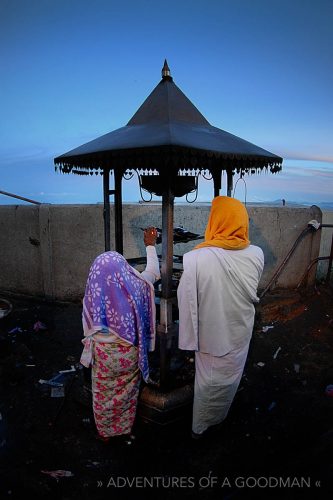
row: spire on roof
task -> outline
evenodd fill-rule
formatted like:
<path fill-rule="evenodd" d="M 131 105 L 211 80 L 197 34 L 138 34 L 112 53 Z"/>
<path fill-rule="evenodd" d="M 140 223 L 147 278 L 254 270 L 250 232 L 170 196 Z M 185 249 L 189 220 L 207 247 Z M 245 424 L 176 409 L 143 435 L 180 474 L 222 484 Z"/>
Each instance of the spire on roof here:
<path fill-rule="evenodd" d="M 162 70 L 162 79 L 164 80 L 168 80 L 172 81 L 172 79 L 170 69 L 168 65 L 167 61 L 165 58 L 164 64 Z"/>

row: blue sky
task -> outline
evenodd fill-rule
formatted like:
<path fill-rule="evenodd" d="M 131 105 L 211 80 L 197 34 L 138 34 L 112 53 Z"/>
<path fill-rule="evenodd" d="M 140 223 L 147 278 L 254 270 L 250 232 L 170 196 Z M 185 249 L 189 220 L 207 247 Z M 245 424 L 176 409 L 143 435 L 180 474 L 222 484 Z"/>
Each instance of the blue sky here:
<path fill-rule="evenodd" d="M 287 200 L 316 202 L 333 201 L 333 0 L 204 0 L 125 0 L 121 2 L 110 0 L 1 0 L 0 5 L 0 51 L 1 59 L 0 102 L 2 118 L 0 124 L 0 190 L 49 203 L 94 203 L 102 201 L 102 177 L 84 177 L 54 173 L 53 158 L 103 134 L 125 125 L 160 80 L 163 61 L 167 58 L 175 82 L 212 124 L 283 157 L 283 171 L 276 175 L 264 174 L 246 177 L 247 201 L 270 201 L 283 198 Z M 140 197 L 137 181 L 124 181 L 124 201 L 138 201 Z M 211 201 L 213 190 L 212 183 L 200 182 L 198 201 Z M 235 196 L 244 200 L 244 185 L 238 182 Z M 0 195 L 0 204 L 18 202 L 13 199 Z"/>

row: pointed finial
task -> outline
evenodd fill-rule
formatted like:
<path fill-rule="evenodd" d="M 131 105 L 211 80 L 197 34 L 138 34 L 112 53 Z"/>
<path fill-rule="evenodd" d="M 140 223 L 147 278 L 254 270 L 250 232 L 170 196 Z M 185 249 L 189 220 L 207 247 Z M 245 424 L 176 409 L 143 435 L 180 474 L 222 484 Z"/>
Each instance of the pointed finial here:
<path fill-rule="evenodd" d="M 165 58 L 164 64 L 162 70 L 162 79 L 164 80 L 168 80 L 172 81 L 171 73 L 170 72 L 170 67 L 169 69 L 167 61 Z"/>

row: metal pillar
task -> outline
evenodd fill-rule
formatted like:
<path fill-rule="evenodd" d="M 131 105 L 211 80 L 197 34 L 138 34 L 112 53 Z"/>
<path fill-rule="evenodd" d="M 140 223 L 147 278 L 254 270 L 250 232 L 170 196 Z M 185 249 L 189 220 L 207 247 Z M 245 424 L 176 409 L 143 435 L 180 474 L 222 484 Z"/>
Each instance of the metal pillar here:
<path fill-rule="evenodd" d="M 227 170 L 227 196 L 230 197 L 232 196 L 233 182 L 233 174 L 232 170 Z"/>
<path fill-rule="evenodd" d="M 115 188 L 114 193 L 115 209 L 114 213 L 115 227 L 115 248 L 118 253 L 123 254 L 123 234 L 122 211 L 122 180 L 123 170 L 114 170 L 114 186 Z"/>
<path fill-rule="evenodd" d="M 122 216 L 122 170 L 116 170 L 114 173 L 114 185 L 115 189 L 110 190 L 110 168 L 105 168 L 103 172 L 103 185 L 104 207 L 104 229 L 105 251 L 109 251 L 111 249 L 110 238 L 110 195 L 114 195 L 114 214 L 115 236 L 115 250 L 123 255 L 123 239 Z"/>
<path fill-rule="evenodd" d="M 214 197 L 219 196 L 220 194 L 221 184 L 221 180 L 222 170 L 217 170 L 213 172 L 212 173 L 213 180 L 214 186 Z"/>
<path fill-rule="evenodd" d="M 160 315 L 159 322 L 157 329 L 159 335 L 160 347 L 160 386 L 163 391 L 167 388 L 167 384 L 169 365 L 168 345 L 171 338 L 173 328 L 172 315 L 172 281 L 173 259 L 173 228 L 174 206 L 174 196 L 170 184 L 170 179 L 166 180 L 167 185 L 162 196 L 162 253 L 161 272 L 162 290 L 160 302 Z"/>
<path fill-rule="evenodd" d="M 103 214 L 104 218 L 104 233 L 105 247 L 105 251 L 110 251 L 110 201 L 109 197 L 110 193 L 109 184 L 110 169 L 104 169 L 103 174 L 103 186 L 104 208 Z"/>

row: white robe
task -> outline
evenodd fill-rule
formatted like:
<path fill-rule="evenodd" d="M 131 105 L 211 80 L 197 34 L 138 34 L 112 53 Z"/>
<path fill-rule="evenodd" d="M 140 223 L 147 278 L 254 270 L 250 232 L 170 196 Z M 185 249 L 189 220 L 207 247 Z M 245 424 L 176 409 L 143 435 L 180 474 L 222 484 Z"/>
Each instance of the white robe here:
<path fill-rule="evenodd" d="M 254 320 L 254 303 L 259 301 L 257 294 L 257 289 L 264 265 L 264 256 L 262 251 L 259 247 L 251 245 L 243 250 L 227 250 L 216 247 L 203 247 L 184 254 L 183 259 L 183 272 L 177 291 L 179 311 L 179 348 L 185 350 L 192 350 L 211 354 L 215 356 L 222 356 L 233 350 L 245 346 L 251 338 Z"/>
<path fill-rule="evenodd" d="M 262 250 L 254 245 L 242 250 L 227 250 L 215 247 L 204 247 L 185 254 L 183 258 L 184 271 L 178 287 L 179 323 L 179 348 L 195 351 L 196 372 L 195 376 L 192 429 L 194 433 L 201 434 L 211 426 L 221 423 L 227 415 L 237 390 L 243 372 L 254 322 L 254 302 L 258 302 L 257 289 L 264 265 L 264 258 Z"/>

